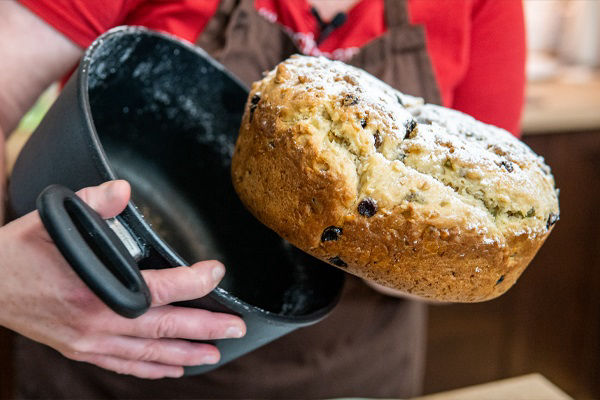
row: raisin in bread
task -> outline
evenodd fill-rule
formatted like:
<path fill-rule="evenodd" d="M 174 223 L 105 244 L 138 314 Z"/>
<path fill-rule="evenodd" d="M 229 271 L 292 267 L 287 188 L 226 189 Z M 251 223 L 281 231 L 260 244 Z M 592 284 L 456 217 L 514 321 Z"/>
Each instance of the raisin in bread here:
<path fill-rule="evenodd" d="M 504 130 L 482 123 L 460 112 L 424 103 L 422 99 L 402 94 L 365 72 L 337 61 L 304 56 L 293 56 L 252 86 L 233 159 L 232 176 L 235 188 L 244 204 L 259 220 L 299 248 L 329 263 L 365 279 L 415 295 L 445 301 L 472 302 L 495 298 L 512 286 L 543 243 L 559 216 L 557 192 L 549 167 L 524 144 Z"/>

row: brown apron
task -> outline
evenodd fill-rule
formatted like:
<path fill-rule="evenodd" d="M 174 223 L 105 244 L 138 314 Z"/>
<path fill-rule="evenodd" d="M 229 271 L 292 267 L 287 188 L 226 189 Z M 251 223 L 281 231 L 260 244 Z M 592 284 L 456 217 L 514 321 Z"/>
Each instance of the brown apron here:
<path fill-rule="evenodd" d="M 150 381 L 115 374 L 87 364 L 72 362 L 46 347 L 22 338 L 18 340 L 17 357 L 18 395 L 24 398 L 327 398 L 346 396 L 361 397 L 410 397 L 420 393 L 423 378 L 426 317 L 426 306 L 420 303 L 380 295 L 357 278 L 349 276 L 340 303 L 328 318 L 313 326 L 296 331 L 214 371 L 200 376 Z M 258 14 L 251 0 L 222 0 L 217 12 L 200 37 L 198 44 L 206 50 L 248 84 L 261 77 L 261 73 L 274 67 L 278 62 L 300 51 L 289 36 L 279 25 L 269 22 Z M 440 98 L 426 49 L 423 27 L 409 25 L 405 0 L 385 0 L 387 33 L 369 43 L 347 62 L 363 68 L 404 92 L 424 97 L 427 101 L 439 103 Z"/>

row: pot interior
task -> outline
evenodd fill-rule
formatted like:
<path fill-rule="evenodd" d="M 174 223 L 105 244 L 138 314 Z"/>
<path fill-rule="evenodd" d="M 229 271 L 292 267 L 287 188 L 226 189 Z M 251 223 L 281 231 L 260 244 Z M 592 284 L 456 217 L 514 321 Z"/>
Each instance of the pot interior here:
<path fill-rule="evenodd" d="M 133 190 L 133 202 L 158 235 L 188 263 L 208 259 L 218 259 L 227 266 L 227 274 L 220 286 L 236 297 L 249 304 L 277 314 L 296 316 L 308 315 L 329 306 L 337 299 L 343 280 L 342 272 L 298 251 L 256 220 L 243 206 L 234 191 L 230 177 L 231 159 L 248 91 L 212 63 L 201 53 L 174 40 L 143 32 L 135 34 L 126 31 L 109 37 L 95 48 L 89 59 L 88 81 L 90 107 L 97 134 L 115 174 L 129 181 Z"/>

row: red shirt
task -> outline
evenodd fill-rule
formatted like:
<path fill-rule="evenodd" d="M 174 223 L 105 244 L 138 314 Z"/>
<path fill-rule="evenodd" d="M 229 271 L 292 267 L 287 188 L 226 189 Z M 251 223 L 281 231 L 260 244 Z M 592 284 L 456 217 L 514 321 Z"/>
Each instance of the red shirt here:
<path fill-rule="evenodd" d="M 427 45 L 444 105 L 466 112 L 483 121 L 502 127 L 518 135 L 520 118 L 523 104 L 525 48 L 522 4 L 520 0 L 409 0 L 408 7 L 411 23 L 425 25 Z M 169 32 L 193 43 L 216 10 L 220 0 L 113 0 L 103 1 L 81 0 L 19 0 L 24 5 L 80 46 L 86 47 L 98 36 L 112 27 L 120 25 L 141 25 L 152 29 Z M 347 21 L 317 46 L 313 39 L 319 35 L 319 25 L 311 10 L 308 0 L 255 0 L 255 6 L 264 17 L 289 29 L 300 49 L 307 54 L 321 54 L 331 58 L 346 59 L 367 43 L 385 33 L 384 0 L 360 0 L 347 14 Z"/>

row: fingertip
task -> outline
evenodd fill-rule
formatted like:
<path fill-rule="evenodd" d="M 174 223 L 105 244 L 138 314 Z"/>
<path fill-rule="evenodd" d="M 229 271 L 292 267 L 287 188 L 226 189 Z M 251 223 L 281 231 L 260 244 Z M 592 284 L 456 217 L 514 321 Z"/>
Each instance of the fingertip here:
<path fill-rule="evenodd" d="M 215 283 L 219 283 L 221 281 L 225 274 L 225 269 L 223 265 L 221 264 L 214 264 L 216 265 L 212 266 L 212 270 L 211 272 L 212 278 Z"/>
<path fill-rule="evenodd" d="M 208 261 L 203 261 L 195 263 L 196 264 L 191 265 L 191 268 L 200 273 L 204 273 L 206 270 L 210 270 L 211 277 L 214 284 L 218 284 L 224 276 L 226 272 L 225 266 L 220 262 L 216 260 L 206 260 Z"/>
<path fill-rule="evenodd" d="M 131 191 L 131 186 L 129 182 L 123 179 L 117 179 L 112 181 L 115 185 L 122 187 L 122 190 L 126 191 L 128 193 L 132 192 Z"/>
<path fill-rule="evenodd" d="M 219 352 L 217 350 L 217 352 L 209 354 L 204 357 L 202 361 L 202 364 L 209 364 L 213 365 L 218 363 L 219 362 L 221 357 Z"/>
<path fill-rule="evenodd" d="M 127 181 L 118 179 L 118 180 L 109 181 L 102 184 L 101 187 L 105 186 L 107 196 L 110 201 L 121 202 L 125 199 L 125 203 L 129 200 L 131 193 L 131 189 L 130 185 Z"/>
<path fill-rule="evenodd" d="M 104 218 L 111 218 L 123 211 L 129 200 L 131 193 L 131 189 L 129 183 L 123 180 L 115 180 L 106 182 L 96 187 L 87 187 L 78 191 L 77 195 Z"/>
<path fill-rule="evenodd" d="M 226 338 L 240 338 L 244 336 L 245 334 L 245 329 L 243 329 L 239 326 L 233 326 L 226 329 L 225 334 L 224 334 Z"/>
<path fill-rule="evenodd" d="M 172 368 L 172 369 L 169 373 L 165 375 L 165 377 L 172 378 L 180 378 L 184 375 L 185 371 L 186 370 L 182 367 L 174 367 L 176 368 Z"/>
<path fill-rule="evenodd" d="M 240 319 L 241 323 L 240 327 L 242 331 L 242 333 L 240 337 L 244 337 L 246 335 L 247 331 L 246 325 L 243 319 L 241 317 Z"/>
<path fill-rule="evenodd" d="M 245 322 L 241 317 L 234 315 L 229 315 L 231 318 L 227 324 L 228 328 L 226 328 L 225 333 L 225 338 L 240 338 L 245 336 L 247 332 L 247 328 Z"/>
<path fill-rule="evenodd" d="M 217 260 L 207 260 L 203 261 L 200 261 L 193 264 L 189 267 L 196 269 L 197 268 L 205 268 L 207 267 L 211 268 L 216 266 L 220 266 L 224 268 L 224 264 Z"/>

